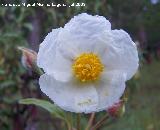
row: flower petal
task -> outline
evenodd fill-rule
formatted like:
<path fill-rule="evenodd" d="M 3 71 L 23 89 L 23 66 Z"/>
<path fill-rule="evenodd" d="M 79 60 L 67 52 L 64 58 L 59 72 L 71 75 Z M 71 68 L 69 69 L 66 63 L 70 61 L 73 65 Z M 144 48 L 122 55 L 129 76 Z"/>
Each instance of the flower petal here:
<path fill-rule="evenodd" d="M 101 37 L 102 34 L 103 36 L 103 32 L 98 34 L 89 36 L 90 37 L 84 37 L 80 35 L 82 34 L 79 34 L 78 38 L 77 35 L 74 35 L 67 30 L 64 29 L 60 34 L 61 35 L 59 36 L 64 38 L 60 39 L 60 43 L 61 43 L 58 48 L 64 57 L 66 57 L 66 58 L 74 60 L 74 58 L 78 56 L 83 53 L 91 53 L 91 52 L 99 55 L 103 55 L 107 47 L 106 42 L 102 41 L 101 41 L 100 37 Z"/>
<path fill-rule="evenodd" d="M 61 81 L 66 82 L 72 79 L 72 64 L 71 60 L 68 59 L 62 56 L 61 52 L 57 51 L 56 54 L 54 61 L 55 62 L 52 67 L 52 71 L 51 69 L 50 72 L 46 73 L 52 76 L 57 80 Z"/>
<path fill-rule="evenodd" d="M 95 87 L 97 91 L 99 98 L 98 111 L 104 110 L 108 108 L 114 104 L 114 103 L 118 102 L 123 93 L 124 93 L 125 87 L 126 74 L 120 71 L 115 70 L 113 71 L 109 71 L 104 73 L 100 82 L 95 85 Z"/>
<path fill-rule="evenodd" d="M 78 112 L 76 113 L 82 112 L 89 113 L 96 110 L 97 109 L 98 99 L 97 93 L 95 88 L 93 86 L 84 84 L 82 85 L 73 82 L 63 83 L 65 82 L 60 82 L 56 80 L 52 77 L 48 75 L 45 74 L 41 76 L 39 82 L 41 90 L 52 100 L 53 100 L 58 106 L 67 111 L 74 112 Z"/>
<path fill-rule="evenodd" d="M 103 40 L 106 41 L 107 45 L 108 48 L 106 50 L 102 58 L 103 62 L 106 66 L 106 69 L 112 70 L 115 69 L 123 70 L 127 75 L 127 79 L 125 80 L 128 80 L 135 74 L 137 70 L 139 65 L 138 62 L 139 62 L 138 58 L 138 54 L 137 49 L 135 44 L 131 39 L 129 35 L 125 31 L 121 30 L 113 30 L 112 29 L 111 34 L 107 33 L 103 36 Z M 108 44 L 107 42 L 108 40 Z"/>
<path fill-rule="evenodd" d="M 58 38 L 60 31 L 60 29 L 55 29 L 57 30 L 54 30 L 50 33 L 48 35 L 42 43 L 41 42 L 40 48 L 38 54 L 37 63 L 39 67 L 43 68 L 43 69 L 47 74 L 52 76 L 56 79 L 61 81 L 65 81 L 65 82 L 71 79 L 72 78 L 71 65 L 71 60 L 67 59 L 67 58 L 62 56 L 61 54 L 62 53 L 57 50 L 59 49 L 57 49 L 60 43 L 58 42 Z"/>
<path fill-rule="evenodd" d="M 102 32 L 105 30 L 111 30 L 111 25 L 110 23 L 105 17 L 96 15 L 95 16 L 89 15 L 87 13 L 84 13 L 80 14 L 71 19 L 65 26 L 64 29 L 69 30 L 72 34 L 77 35 L 77 37 L 80 35 L 84 37 L 88 37 Z"/>
<path fill-rule="evenodd" d="M 46 73 L 50 73 L 52 70 L 52 66 L 54 65 L 55 61 L 54 61 L 56 53 L 56 49 L 58 44 L 57 40 L 59 33 L 61 29 L 62 28 L 57 28 L 59 29 L 53 29 L 52 32 L 49 33 L 44 40 L 40 45 L 40 46 L 37 58 L 37 64 L 40 68 L 44 68 L 43 69 Z"/>
<path fill-rule="evenodd" d="M 65 56 L 63 57 L 70 56 L 67 58 L 73 59 L 82 53 L 98 52 L 102 52 L 104 49 L 103 48 L 104 44 L 102 44 L 99 42 L 99 38 L 103 33 L 105 31 L 111 31 L 111 25 L 110 23 L 105 17 L 101 16 L 95 16 L 89 15 L 85 13 L 83 13 L 76 16 L 73 18 L 68 22 L 60 33 L 59 36 L 61 39 L 59 39 L 59 49 L 62 53 Z M 101 50 L 102 48 L 103 50 Z"/>

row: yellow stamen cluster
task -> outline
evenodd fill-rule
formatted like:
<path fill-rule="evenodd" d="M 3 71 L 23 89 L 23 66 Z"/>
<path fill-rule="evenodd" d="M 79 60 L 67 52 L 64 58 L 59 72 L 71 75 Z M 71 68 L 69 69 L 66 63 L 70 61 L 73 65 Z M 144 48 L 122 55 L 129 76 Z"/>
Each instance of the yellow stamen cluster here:
<path fill-rule="evenodd" d="M 100 60 L 100 59 L 96 54 L 92 53 L 82 53 L 81 55 L 76 58 L 72 66 L 73 71 L 75 75 L 80 81 L 84 82 L 89 81 L 93 81 L 98 79 L 100 75 L 101 72 L 103 71 L 104 67 Z"/>

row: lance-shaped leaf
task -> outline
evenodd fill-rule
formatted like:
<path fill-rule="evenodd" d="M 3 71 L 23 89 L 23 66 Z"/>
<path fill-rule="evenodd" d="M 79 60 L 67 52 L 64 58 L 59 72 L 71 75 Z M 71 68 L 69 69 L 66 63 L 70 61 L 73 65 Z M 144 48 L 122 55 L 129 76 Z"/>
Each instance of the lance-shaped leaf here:
<path fill-rule="evenodd" d="M 35 105 L 43 108 L 49 112 L 54 116 L 61 119 L 65 120 L 65 115 L 64 111 L 60 109 L 60 108 L 53 104 L 47 101 L 33 98 L 29 98 L 25 99 L 22 99 L 18 102 L 21 104 L 30 105 Z"/>

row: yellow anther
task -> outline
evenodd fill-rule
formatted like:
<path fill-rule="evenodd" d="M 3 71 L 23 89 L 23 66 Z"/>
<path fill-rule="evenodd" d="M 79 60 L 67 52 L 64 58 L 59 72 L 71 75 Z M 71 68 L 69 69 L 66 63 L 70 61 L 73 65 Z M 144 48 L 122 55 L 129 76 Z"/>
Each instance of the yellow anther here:
<path fill-rule="evenodd" d="M 72 66 L 73 72 L 78 79 L 83 82 L 92 81 L 97 80 L 99 77 L 104 68 L 104 65 L 102 64 L 100 59 L 96 54 L 92 53 L 84 53 L 82 54 L 75 59 L 73 64 Z"/>

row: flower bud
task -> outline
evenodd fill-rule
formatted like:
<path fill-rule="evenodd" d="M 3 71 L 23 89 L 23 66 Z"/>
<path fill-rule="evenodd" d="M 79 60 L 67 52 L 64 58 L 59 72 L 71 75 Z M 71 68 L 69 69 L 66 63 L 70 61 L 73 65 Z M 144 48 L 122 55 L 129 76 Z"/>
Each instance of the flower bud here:
<path fill-rule="evenodd" d="M 125 105 L 123 100 L 120 100 L 120 101 L 114 104 L 114 105 L 107 109 L 107 111 L 111 117 L 118 118 L 118 117 L 122 117 L 125 112 Z"/>
<path fill-rule="evenodd" d="M 34 51 L 30 49 L 23 47 L 18 47 L 18 49 L 22 51 L 22 63 L 25 68 L 31 68 L 29 69 L 33 68 L 34 64 L 35 65 L 37 57 L 37 53 Z"/>

